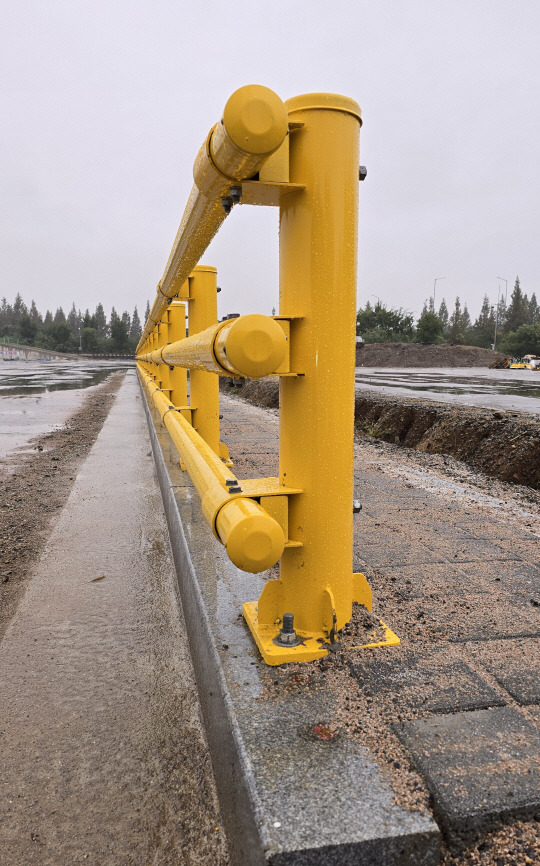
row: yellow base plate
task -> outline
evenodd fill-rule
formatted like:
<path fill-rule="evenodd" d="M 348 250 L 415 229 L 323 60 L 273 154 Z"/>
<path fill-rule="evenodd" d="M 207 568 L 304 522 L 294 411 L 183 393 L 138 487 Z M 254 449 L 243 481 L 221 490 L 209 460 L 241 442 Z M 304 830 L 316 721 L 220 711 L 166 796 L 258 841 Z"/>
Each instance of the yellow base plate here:
<path fill-rule="evenodd" d="M 302 643 L 295 647 L 282 647 L 275 644 L 274 639 L 279 633 L 279 627 L 273 625 L 263 625 L 258 623 L 258 602 L 248 602 L 243 605 L 244 617 L 256 642 L 264 661 L 269 665 L 274 666 L 286 663 L 303 662 L 311 661 L 327 655 L 329 651 L 327 636 L 323 633 L 305 633 L 297 630 L 298 636 L 302 639 Z M 379 619 L 379 626 L 384 630 L 384 637 L 359 645 L 351 648 L 355 649 L 364 649 L 385 646 L 396 646 L 400 644 L 400 639 Z M 374 633 L 380 630 L 376 628 Z"/>

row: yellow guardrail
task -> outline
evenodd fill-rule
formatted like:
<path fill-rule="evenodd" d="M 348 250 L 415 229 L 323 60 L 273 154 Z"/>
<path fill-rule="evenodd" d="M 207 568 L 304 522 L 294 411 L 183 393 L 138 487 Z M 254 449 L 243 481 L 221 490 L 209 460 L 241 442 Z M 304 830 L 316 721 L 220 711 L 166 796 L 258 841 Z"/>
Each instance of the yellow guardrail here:
<path fill-rule="evenodd" d="M 203 331 L 179 341 L 170 343 L 149 353 L 139 355 L 139 360 L 147 362 L 207 371 L 223 376 L 244 377 L 256 379 L 276 373 L 283 366 L 287 356 L 287 337 L 284 329 L 272 318 L 263 315 L 253 314 L 217 323 Z"/>
<path fill-rule="evenodd" d="M 261 572 L 280 560 L 280 579 L 268 580 L 258 601 L 244 603 L 244 616 L 267 664 L 314 659 L 324 654 L 340 629 L 351 619 L 354 601 L 372 609 L 371 591 L 364 575 L 352 572 L 354 376 L 360 108 L 351 98 L 317 92 L 283 102 L 269 89 L 251 85 L 233 94 L 199 154 L 194 167 L 195 184 L 137 351 L 141 378 L 162 419 L 201 498 L 202 512 L 234 563 L 245 571 Z M 278 317 L 248 315 L 218 323 L 216 269 L 196 264 L 224 219 L 237 203 L 280 207 L 280 307 Z M 239 481 L 232 473 L 227 447 L 219 441 L 218 376 L 280 376 L 280 477 Z M 400 643 L 383 622 L 361 645 L 374 646 Z M 188 335 L 185 329 L 185 308 L 188 312 Z"/>
<path fill-rule="evenodd" d="M 231 560 L 241 569 L 253 573 L 263 571 L 273 566 L 282 555 L 285 541 L 281 526 L 253 500 L 241 495 L 241 486 L 234 476 L 193 428 L 174 408 L 148 375 L 143 372 L 141 377 L 188 471 L 201 500 L 203 513 L 215 535 L 224 545 Z"/>
<path fill-rule="evenodd" d="M 265 87 L 251 85 L 237 90 L 226 104 L 221 122 L 213 127 L 198 154 L 193 168 L 194 184 L 175 241 L 139 344 L 139 349 L 155 324 L 159 323 L 170 299 L 177 295 L 224 220 L 232 205 L 231 184 L 253 177 L 261 169 L 268 157 L 279 148 L 288 132 L 288 119 L 284 104 L 274 92 Z"/>

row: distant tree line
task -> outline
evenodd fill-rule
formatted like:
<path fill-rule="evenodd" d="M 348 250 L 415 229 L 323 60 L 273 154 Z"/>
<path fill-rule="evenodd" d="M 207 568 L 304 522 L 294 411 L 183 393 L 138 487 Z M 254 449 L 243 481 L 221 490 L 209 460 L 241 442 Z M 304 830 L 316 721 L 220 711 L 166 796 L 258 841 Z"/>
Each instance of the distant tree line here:
<path fill-rule="evenodd" d="M 376 305 L 367 304 L 357 312 L 357 334 L 361 335 L 366 343 L 389 342 L 410 342 L 476 346 L 490 349 L 495 342 L 496 349 L 516 357 L 529 353 L 540 355 L 540 309 L 534 292 L 529 299 L 522 290 L 517 276 L 508 306 L 503 298 L 494 306 L 485 295 L 479 315 L 473 323 L 467 308 L 467 304 L 456 298 L 450 313 L 444 299 L 436 312 L 432 298 L 426 301 L 419 318 L 415 324 L 413 315 L 401 309 L 389 309 L 379 301 Z"/>
<path fill-rule="evenodd" d="M 117 353 L 122 354 L 134 353 L 142 332 L 141 321 L 136 306 L 131 315 L 126 310 L 120 315 L 113 307 L 108 321 L 102 304 L 98 303 L 93 314 L 87 309 L 84 314 L 73 304 L 67 316 L 61 306 L 53 314 L 49 309 L 43 316 L 38 310 L 34 301 L 28 307 L 18 293 L 13 304 L 9 304 L 4 296 L 0 305 L 0 337 L 7 341 L 61 352 L 99 354 Z"/>

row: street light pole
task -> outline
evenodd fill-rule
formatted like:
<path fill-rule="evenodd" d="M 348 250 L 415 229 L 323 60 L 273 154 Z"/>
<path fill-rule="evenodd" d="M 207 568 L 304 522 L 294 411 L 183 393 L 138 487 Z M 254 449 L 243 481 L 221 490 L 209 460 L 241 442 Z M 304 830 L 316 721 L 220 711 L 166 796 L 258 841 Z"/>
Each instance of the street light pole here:
<path fill-rule="evenodd" d="M 379 296 L 373 294 L 369 295 L 376 298 L 378 302 L 378 306 L 381 307 L 380 300 Z"/>
<path fill-rule="evenodd" d="M 497 277 L 497 279 L 501 280 L 501 281 L 505 282 L 506 286 L 505 291 L 505 309 L 507 306 L 507 294 L 508 284 L 508 280 L 504 278 Z"/>
<path fill-rule="evenodd" d="M 439 277 L 434 279 L 433 298 L 433 308 L 435 313 L 435 306 L 436 288 L 436 284 L 438 280 L 441 280 L 447 278 L 445 277 Z"/>
<path fill-rule="evenodd" d="M 497 350 L 496 349 L 496 344 L 498 324 L 499 307 L 500 297 L 500 286 L 499 286 L 497 303 L 496 310 L 495 329 L 493 347 L 493 351 Z"/>

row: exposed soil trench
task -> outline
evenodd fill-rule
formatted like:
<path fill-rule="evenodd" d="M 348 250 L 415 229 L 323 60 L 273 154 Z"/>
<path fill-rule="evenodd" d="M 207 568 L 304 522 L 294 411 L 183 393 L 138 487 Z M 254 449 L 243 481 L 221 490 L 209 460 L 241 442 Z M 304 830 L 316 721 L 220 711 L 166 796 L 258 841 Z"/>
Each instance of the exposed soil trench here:
<path fill-rule="evenodd" d="M 461 406 L 457 407 L 420 399 L 383 395 L 368 391 L 357 391 L 355 398 L 355 427 L 357 432 L 389 443 L 402 445 L 428 453 L 449 455 L 492 477 L 503 481 L 540 489 L 540 426 L 537 416 L 528 416 L 522 413 Z M 244 381 L 233 385 L 233 392 L 252 403 L 267 408 L 279 408 L 279 386 L 276 380 Z M 225 380 L 221 387 L 231 390 L 230 380 Z"/>
<path fill-rule="evenodd" d="M 63 427 L 33 440 L 34 452 L 18 458 L 18 464 L 13 472 L 9 466 L 2 467 L 2 482 L 3 494 L 0 500 L 0 639 L 4 633 L 24 593 L 31 571 L 41 552 L 50 533 L 52 522 L 67 500 L 79 467 L 83 462 L 95 441 L 110 410 L 125 373 L 121 371 L 113 374 L 102 384 L 87 394 L 80 410 L 74 413 Z"/>

